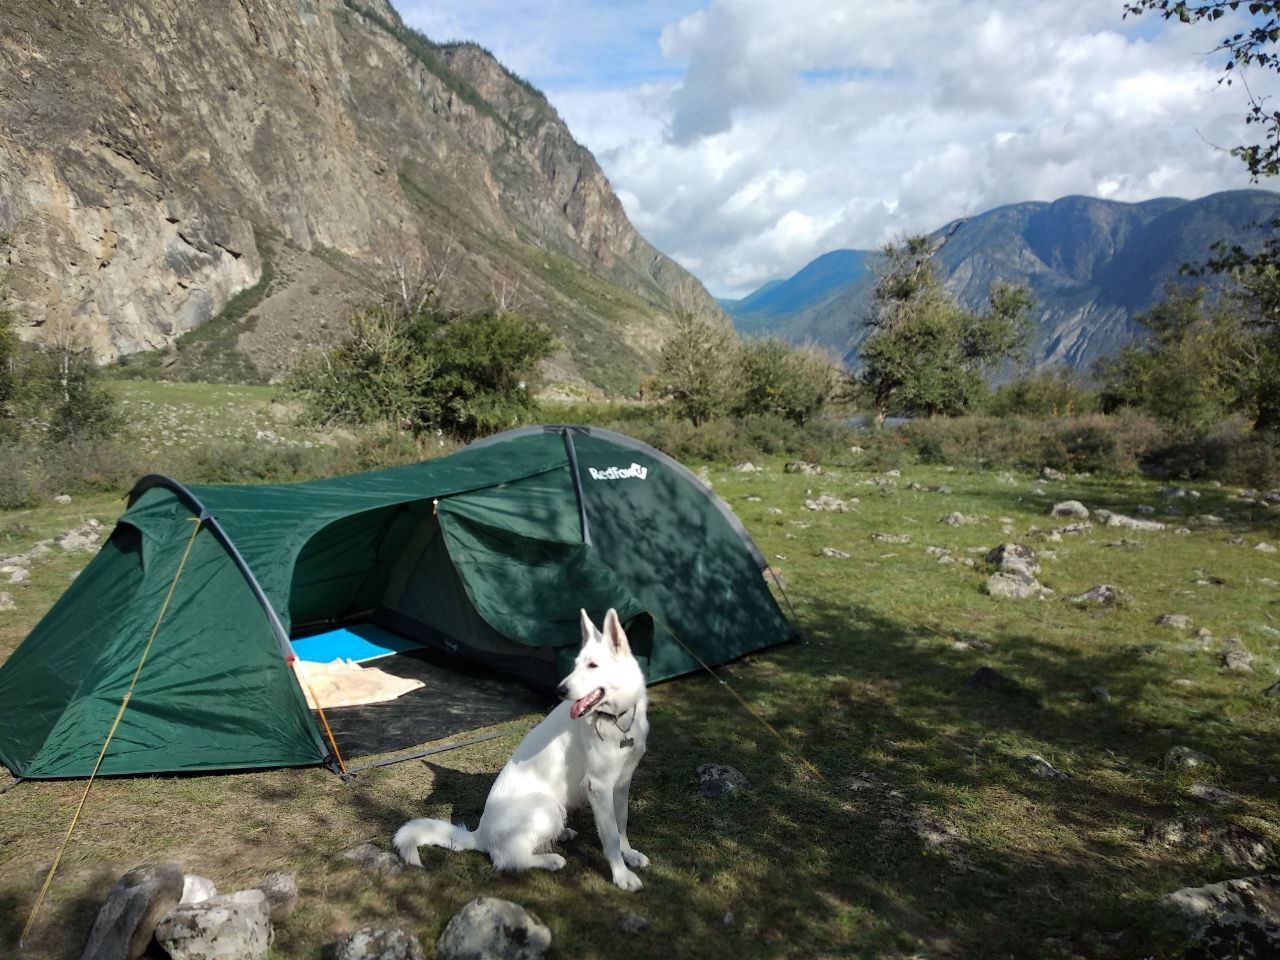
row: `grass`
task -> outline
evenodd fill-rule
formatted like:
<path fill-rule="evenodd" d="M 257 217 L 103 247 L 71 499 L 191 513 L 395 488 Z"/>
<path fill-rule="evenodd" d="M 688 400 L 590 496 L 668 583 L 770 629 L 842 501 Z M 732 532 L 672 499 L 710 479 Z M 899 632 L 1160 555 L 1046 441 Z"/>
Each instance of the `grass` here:
<path fill-rule="evenodd" d="M 1153 819 L 1204 812 L 1186 789 L 1199 779 L 1234 792 L 1240 805 L 1222 815 L 1280 843 L 1279 699 L 1259 694 L 1280 672 L 1280 642 L 1275 637 L 1280 559 L 1251 549 L 1255 542 L 1280 540 L 1276 514 L 1235 501 L 1230 489 L 1202 487 L 1202 497 L 1161 500 L 1151 482 L 1090 477 L 1045 484 L 1031 476 L 916 466 L 889 480 L 850 455 L 820 476 L 787 475 L 774 457 L 756 474 L 710 464 L 710 477 L 784 577 L 808 642 L 761 652 L 723 668 L 721 675 L 823 773 L 817 780 L 707 676 L 689 676 L 651 689 L 653 734 L 633 790 L 631 839 L 654 861 L 637 895 L 612 888 L 587 815 L 576 818 L 583 835 L 562 848 L 570 863 L 559 874 L 495 875 L 481 855 L 424 850 L 425 871 L 371 876 L 339 856 L 365 840 L 382 845 L 408 816 L 435 815 L 475 822 L 494 774 L 518 741 L 522 729 L 465 749 L 362 774 L 352 785 L 315 768 L 197 777 L 130 778 L 97 782 L 26 952 L 32 958 L 76 957 L 107 886 L 131 865 L 168 858 L 232 891 L 275 869 L 296 870 L 303 897 L 298 911 L 278 926 L 277 955 L 313 959 L 343 931 L 368 922 L 405 926 L 430 945 L 456 910 L 476 895 L 499 896 L 524 904 L 551 926 L 556 956 L 701 957 L 1178 957 L 1185 944 L 1153 902 L 1170 890 L 1252 873 L 1199 852 L 1144 845 L 1141 832 Z M 77 782 L 29 782 L 0 797 L 0 950 L 13 944 L 84 785 Z M 1007 601 L 985 596 L 980 550 L 1013 539 L 1042 550 L 1042 581 L 1062 597 L 1104 582 L 1119 586 L 1129 599 L 1113 609 L 1089 609 L 1054 600 Z M 1091 535 L 1050 543 L 1027 538 L 1051 503 L 1071 498 L 1124 513 L 1150 503 L 1191 533 L 1136 533 L 1097 527 Z M 0 553 L 18 550 L 93 515 L 106 522 L 121 506 L 104 497 L 0 515 Z M 80 560 L 61 556 L 35 565 L 16 612 L 0 613 L 2 659 L 61 592 Z M 694 770 L 706 761 L 731 764 L 751 778 L 752 790 L 726 798 L 699 798 Z M 1208 770 L 1166 771 L 1161 758 L 1173 745 L 1189 745 L 1214 759 Z M 1257 658 L 1253 674 L 1229 673 L 1218 661 L 1229 636 L 1239 636 Z M 983 664 L 1018 682 L 1008 691 L 975 691 L 964 682 Z M 802 501 L 820 493 L 861 500 L 847 514 L 807 512 Z M 1152 623 L 1166 612 L 1186 613 L 1213 634 L 1207 640 Z M 1036 752 L 1069 776 L 1064 781 L 1035 779 L 1022 760 Z M 924 550 L 932 544 L 979 565 L 941 564 Z M 650 921 L 639 935 L 616 931 L 628 911 Z M 959 528 L 937 522 L 953 510 L 984 518 Z M 910 543 L 875 542 L 877 532 L 910 535 Z M 1111 691 L 1109 703 L 1089 696 L 1097 684 Z M 821 556 L 827 546 L 849 553 L 848 560 Z M 1196 525 L 1203 513 L 1225 518 L 1222 524 Z"/>

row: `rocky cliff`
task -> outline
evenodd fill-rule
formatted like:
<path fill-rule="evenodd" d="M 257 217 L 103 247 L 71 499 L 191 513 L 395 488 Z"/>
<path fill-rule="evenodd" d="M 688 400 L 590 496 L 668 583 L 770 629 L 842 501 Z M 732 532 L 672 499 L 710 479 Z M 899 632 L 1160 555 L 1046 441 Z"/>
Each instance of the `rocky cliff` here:
<path fill-rule="evenodd" d="M 8 0 L 0 8 L 0 257 L 7 261 L 9 294 L 29 338 L 81 342 L 102 362 L 142 351 L 164 349 L 197 327 L 242 357 L 247 375 L 278 374 L 305 346 L 334 336 L 351 305 L 372 298 L 396 272 L 443 273 L 452 299 L 477 303 L 496 294 L 549 318 L 564 344 L 554 375 L 622 389 L 647 365 L 677 303 L 716 309 L 699 283 L 636 234 L 591 153 L 576 143 L 546 99 L 474 45 L 439 46 L 408 29 L 382 0 L 77 0 Z"/>

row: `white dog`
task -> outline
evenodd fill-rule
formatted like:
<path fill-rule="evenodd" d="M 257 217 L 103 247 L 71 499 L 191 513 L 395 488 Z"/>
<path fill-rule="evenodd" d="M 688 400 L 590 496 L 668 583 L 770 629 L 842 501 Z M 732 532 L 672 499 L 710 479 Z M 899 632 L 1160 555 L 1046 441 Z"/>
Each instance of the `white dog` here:
<path fill-rule="evenodd" d="M 630 846 L 627 834 L 627 807 L 632 776 L 645 749 L 648 730 L 645 680 L 614 609 L 606 614 L 603 633 L 596 629 L 584 609 L 581 614 L 583 642 L 573 670 L 557 688 L 563 701 L 525 737 L 492 786 L 478 827 L 473 833 L 464 826 L 427 818 L 407 821 L 395 834 L 394 844 L 405 863 L 421 866 L 417 848 L 422 844 L 486 852 L 497 870 L 518 871 L 535 867 L 555 871 L 566 865 L 564 857 L 546 850 L 554 840 L 571 840 L 577 833 L 566 827 L 567 812 L 589 800 L 614 884 L 626 890 L 637 890 L 643 885 L 632 869 L 648 866 L 648 858 Z"/>

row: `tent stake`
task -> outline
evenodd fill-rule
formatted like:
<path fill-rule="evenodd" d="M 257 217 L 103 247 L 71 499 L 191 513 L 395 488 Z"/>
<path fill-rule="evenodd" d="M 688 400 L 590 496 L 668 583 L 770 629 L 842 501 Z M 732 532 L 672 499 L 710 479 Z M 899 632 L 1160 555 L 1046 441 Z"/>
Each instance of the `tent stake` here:
<path fill-rule="evenodd" d="M 406 761 L 417 759 L 499 737 L 504 735 L 509 731 L 499 731 L 445 744 L 422 751 L 387 759 L 369 762 L 358 766 L 346 768 L 348 773 L 352 774 L 372 768 L 391 765 Z"/>

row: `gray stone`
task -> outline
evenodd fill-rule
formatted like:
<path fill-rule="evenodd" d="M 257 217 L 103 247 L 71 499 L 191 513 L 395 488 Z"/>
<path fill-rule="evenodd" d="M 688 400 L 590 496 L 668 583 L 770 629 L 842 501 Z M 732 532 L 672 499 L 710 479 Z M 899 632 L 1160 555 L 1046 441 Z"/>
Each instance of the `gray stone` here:
<path fill-rule="evenodd" d="M 812 475 L 818 475 L 822 473 L 822 468 L 819 464 L 799 461 L 794 461 L 785 463 L 784 472 L 793 474 Z"/>
<path fill-rule="evenodd" d="M 1156 532 L 1166 530 L 1167 524 L 1158 521 L 1140 520 L 1106 510 L 1095 510 L 1093 516 L 1106 526 L 1148 532 Z"/>
<path fill-rule="evenodd" d="M 1231 649 L 1222 654 L 1222 665 L 1228 669 L 1237 672 L 1253 672 L 1254 656 L 1246 649 L 1241 647 Z"/>
<path fill-rule="evenodd" d="M 965 515 L 959 512 L 952 512 L 940 518 L 939 522 L 943 524 L 955 526 L 972 524 L 976 522 L 976 518 Z"/>
<path fill-rule="evenodd" d="M 1094 700 L 1105 703 L 1112 701 L 1112 696 L 1105 686 L 1098 685 L 1090 689 L 1090 694 Z"/>
<path fill-rule="evenodd" d="M 497 898 L 481 897 L 469 902 L 449 922 L 436 944 L 438 955 L 444 960 L 537 960 L 551 945 L 551 931 L 536 917 L 517 904 Z"/>
<path fill-rule="evenodd" d="M 1040 572 L 1041 567 L 1035 551 L 1026 545 L 1015 543 L 1006 543 L 992 549 L 985 557 L 986 562 L 1000 571 L 1023 574 L 1032 579 Z"/>
<path fill-rule="evenodd" d="M 369 925 L 347 934 L 332 947 L 334 960 L 425 960 L 425 954 L 416 936 L 397 928 L 385 928 Z"/>
<path fill-rule="evenodd" d="M 782 509 L 775 507 L 770 507 L 766 509 L 766 513 L 770 515 L 777 516 L 783 515 L 784 511 Z"/>
<path fill-rule="evenodd" d="M 1027 766 L 1030 773 L 1040 778 L 1063 780 L 1067 779 L 1068 775 L 1058 770 L 1042 757 L 1036 754 L 1029 754 L 1022 759 Z"/>
<path fill-rule="evenodd" d="M 290 915 L 297 903 L 299 895 L 296 877 L 294 871 L 275 871 L 262 878 L 256 886 L 266 896 L 272 921 L 276 922 Z"/>
<path fill-rule="evenodd" d="M 1054 504 L 1047 513 L 1052 516 L 1065 516 L 1084 520 L 1089 518 L 1090 514 L 1089 510 L 1079 500 L 1069 500 Z"/>
<path fill-rule="evenodd" d="M 402 872 L 404 865 L 398 856 L 382 849 L 372 843 L 365 843 L 344 851 L 340 856 L 345 859 L 354 861 L 367 870 L 374 873 L 398 874 Z"/>
<path fill-rule="evenodd" d="M 239 891 L 194 903 L 182 904 L 162 918 L 155 931 L 156 939 L 173 960 L 266 960 L 271 934 L 270 911 L 263 891 L 254 889 Z"/>
<path fill-rule="evenodd" d="M 746 461 L 735 465 L 731 468 L 734 472 L 749 473 L 758 472 L 760 468 L 756 467 L 751 461 Z"/>
<path fill-rule="evenodd" d="M 25 568 L 14 568 L 8 575 L 8 583 L 13 585 L 21 584 L 30 581 L 30 571 Z"/>
<path fill-rule="evenodd" d="M 1163 614 L 1154 619 L 1154 623 L 1158 625 L 1164 625 L 1179 630 L 1188 630 L 1192 628 L 1193 624 L 1190 616 L 1183 614 Z"/>
<path fill-rule="evenodd" d="M 1107 584 L 1099 584 L 1082 593 L 1064 598 L 1066 602 L 1107 607 L 1115 606 L 1122 598 L 1122 593 L 1118 588 Z"/>
<path fill-rule="evenodd" d="M 1033 576 L 1024 573 L 1006 572 L 999 572 L 990 576 L 985 583 L 985 591 L 993 597 L 1013 599 L 1026 599 L 1042 595 L 1044 588 Z"/>
<path fill-rule="evenodd" d="M 829 512 L 837 512 L 841 513 L 848 512 L 850 502 L 824 494 L 814 499 L 806 499 L 804 503 L 805 509 L 812 511 Z M 851 502 L 856 505 L 859 501 L 855 498 Z"/>
<path fill-rule="evenodd" d="M 0 611 L 8 611 L 17 609 L 17 606 L 11 594 L 5 591 L 0 591 Z"/>
<path fill-rule="evenodd" d="M 63 494 L 54 497 L 55 502 L 62 505 L 67 505 L 72 502 L 72 498 L 68 495 Z"/>
<path fill-rule="evenodd" d="M 632 934 L 637 934 L 647 929 L 649 925 L 649 921 L 645 918 L 635 913 L 628 912 L 619 920 L 618 928 L 625 933 Z"/>
<path fill-rule="evenodd" d="M 215 884 L 207 878 L 196 875 L 185 875 L 180 903 L 198 903 L 216 896 L 217 892 Z"/>
<path fill-rule="evenodd" d="M 698 794 L 702 796 L 717 797 L 733 794 L 750 788 L 751 784 L 748 778 L 733 767 L 714 763 L 708 763 L 699 766 L 695 772 L 699 778 Z"/>
<path fill-rule="evenodd" d="M 1260 542 L 1255 545 L 1253 549 L 1258 552 L 1270 554 L 1273 554 L 1277 552 L 1277 548 L 1272 544 L 1265 542 Z"/>
<path fill-rule="evenodd" d="M 1266 688 L 1261 692 L 1263 696 L 1270 697 L 1276 697 L 1280 696 L 1280 681 L 1278 681 Z"/>
<path fill-rule="evenodd" d="M 1157 509 L 1153 506 L 1148 504 L 1138 504 L 1135 508 L 1135 512 L 1145 515 L 1150 515 L 1155 513 Z"/>
<path fill-rule="evenodd" d="M 1043 466 L 1040 473 L 1040 479 L 1050 481 L 1061 481 L 1066 479 L 1065 474 L 1057 469 L 1047 466 Z"/>
<path fill-rule="evenodd" d="M 835 559 L 847 559 L 851 556 L 848 553 L 832 547 L 824 547 L 821 551 L 822 556 Z"/>
<path fill-rule="evenodd" d="M 1202 950 L 1195 955 L 1218 958 L 1271 960 L 1280 955 L 1280 874 L 1262 874 L 1210 884 L 1201 887 L 1180 889 L 1159 899 L 1159 905 L 1178 914 L 1187 922 Z"/>
<path fill-rule="evenodd" d="M 90 932 L 81 960 L 135 960 L 144 953 L 161 918 L 179 904 L 183 889 L 184 873 L 176 863 L 142 865 L 123 875 L 111 888 Z"/>
<path fill-rule="evenodd" d="M 894 534 L 878 532 L 870 535 L 871 540 L 878 542 L 901 544 L 906 544 L 911 542 L 911 536 L 904 534 Z"/>
<path fill-rule="evenodd" d="M 1261 869 L 1269 863 L 1273 856 L 1273 846 L 1267 839 L 1244 827 L 1215 817 L 1181 817 L 1153 822 L 1144 832 L 1144 841 L 1150 844 L 1199 850 L 1211 852 L 1221 857 L 1233 866 L 1249 869 Z"/>
<path fill-rule="evenodd" d="M 1219 808 L 1228 808 L 1238 805 L 1238 798 L 1229 791 L 1206 783 L 1197 782 L 1192 784 L 1187 790 L 1188 795 Z"/>
<path fill-rule="evenodd" d="M 1167 750 L 1164 757 L 1164 765 L 1166 769 L 1190 769 L 1212 764 L 1212 760 L 1207 756 L 1189 747 L 1183 746 L 1175 746 Z"/>

